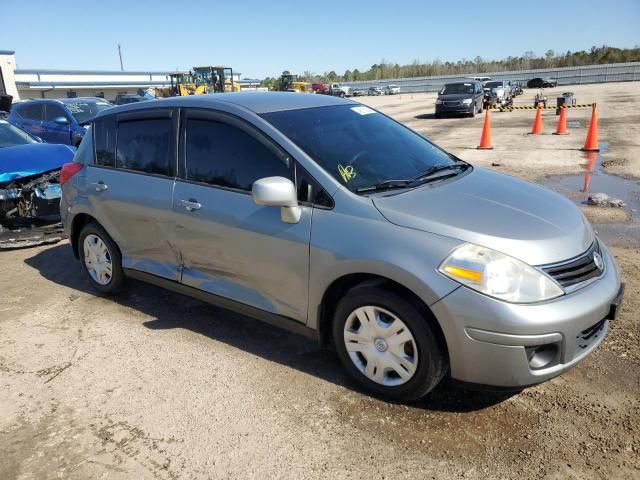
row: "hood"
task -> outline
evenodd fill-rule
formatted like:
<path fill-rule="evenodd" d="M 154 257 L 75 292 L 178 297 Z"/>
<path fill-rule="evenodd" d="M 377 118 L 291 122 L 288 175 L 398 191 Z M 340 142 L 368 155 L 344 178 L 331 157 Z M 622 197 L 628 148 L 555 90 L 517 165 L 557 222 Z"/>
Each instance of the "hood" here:
<path fill-rule="evenodd" d="M 397 225 L 455 238 L 496 250 L 519 259 L 531 265 L 540 265 L 567 260 L 584 252 L 594 240 L 593 230 L 582 213 L 570 200 L 538 185 L 477 167 L 471 173 L 439 184 L 432 184 L 399 194 L 372 198 L 376 207 L 386 219 Z"/>
<path fill-rule="evenodd" d="M 40 174 L 61 168 L 63 164 L 72 161 L 76 149 L 67 145 L 39 143 L 0 148 L 0 183 L 8 182 L 15 179 L 28 177 Z"/>
<path fill-rule="evenodd" d="M 445 101 L 453 101 L 466 99 L 474 97 L 473 96 L 473 94 L 438 94 L 438 99 Z"/>

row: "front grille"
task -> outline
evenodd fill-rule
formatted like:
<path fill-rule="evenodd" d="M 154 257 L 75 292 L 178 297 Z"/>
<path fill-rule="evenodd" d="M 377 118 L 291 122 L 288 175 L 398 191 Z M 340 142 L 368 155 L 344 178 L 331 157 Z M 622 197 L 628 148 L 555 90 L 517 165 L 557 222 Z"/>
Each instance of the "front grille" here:
<path fill-rule="evenodd" d="M 542 270 L 554 279 L 563 287 L 571 287 L 600 276 L 603 272 L 604 267 L 599 268 L 595 260 L 595 254 L 600 258 L 600 250 L 597 240 L 592 245 L 586 252 L 575 258 L 565 262 L 542 267 Z"/>
<path fill-rule="evenodd" d="M 448 107 L 456 106 L 460 105 L 460 102 L 458 101 L 444 101 L 444 105 Z"/>

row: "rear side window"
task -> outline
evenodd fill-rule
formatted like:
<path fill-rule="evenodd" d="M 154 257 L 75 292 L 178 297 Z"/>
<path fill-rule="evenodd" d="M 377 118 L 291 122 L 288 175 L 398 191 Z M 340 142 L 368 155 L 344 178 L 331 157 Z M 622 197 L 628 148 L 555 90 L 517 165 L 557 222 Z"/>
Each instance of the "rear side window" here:
<path fill-rule="evenodd" d="M 18 111 L 19 114 L 22 118 L 32 120 L 40 121 L 43 119 L 43 115 L 44 105 L 40 103 L 31 103 L 20 107 Z"/>
<path fill-rule="evenodd" d="M 115 167 L 115 147 L 116 143 L 115 138 L 116 130 L 114 116 L 95 122 L 93 127 L 95 151 L 95 164 L 97 165 L 109 167 Z"/>
<path fill-rule="evenodd" d="M 186 172 L 186 179 L 239 190 L 250 191 L 254 181 L 264 177 L 275 176 L 291 177 L 289 168 L 281 158 L 252 136 L 236 127 L 223 123 L 210 120 L 194 119 L 188 119 L 186 126 L 185 134 Z"/>
<path fill-rule="evenodd" d="M 116 167 L 152 174 L 172 175 L 172 159 L 174 155 L 172 146 L 173 122 L 171 118 L 154 118 L 119 122 L 117 130 Z"/>
<path fill-rule="evenodd" d="M 53 104 L 47 104 L 45 112 L 45 121 L 52 122 L 57 118 L 61 117 L 68 118 L 66 113 L 63 108 L 59 105 Z"/>

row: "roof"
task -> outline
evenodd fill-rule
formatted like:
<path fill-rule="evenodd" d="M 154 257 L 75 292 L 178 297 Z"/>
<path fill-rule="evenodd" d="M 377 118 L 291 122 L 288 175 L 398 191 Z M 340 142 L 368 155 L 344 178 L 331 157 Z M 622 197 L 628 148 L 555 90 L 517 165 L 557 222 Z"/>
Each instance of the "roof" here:
<path fill-rule="evenodd" d="M 13 104 L 16 105 L 20 104 L 23 105 L 29 103 L 71 103 L 91 101 L 110 103 L 102 97 L 73 97 L 71 98 L 41 98 L 22 100 Z"/>
<path fill-rule="evenodd" d="M 11 50 L 0 50 L 0 55 L 14 55 L 15 53 L 15 51 Z"/>
<path fill-rule="evenodd" d="M 188 107 L 211 108 L 226 110 L 225 104 L 232 104 L 252 111 L 259 114 L 281 111 L 338 105 L 360 105 L 350 100 L 326 95 L 285 92 L 238 92 L 236 93 L 221 93 L 167 98 L 132 104 L 125 105 L 104 111 L 104 115 L 109 114 L 163 106 L 170 107 Z"/>
<path fill-rule="evenodd" d="M 16 85 L 21 88 L 26 87 L 34 88 L 41 87 L 66 87 L 70 88 L 74 87 L 78 88 L 85 87 L 89 87 L 112 86 L 116 87 L 133 86 L 162 86 L 169 85 L 170 81 L 141 81 L 103 82 L 96 82 L 76 81 L 70 80 L 68 81 L 63 81 L 49 82 L 47 81 L 31 82 L 16 81 Z"/>
<path fill-rule="evenodd" d="M 75 103 L 79 101 L 96 101 L 102 103 L 108 103 L 104 98 L 100 97 L 74 97 L 72 98 L 64 98 L 54 99 L 64 103 Z"/>
<path fill-rule="evenodd" d="M 13 72 L 16 74 L 36 74 L 81 75 L 115 75 L 119 76 L 134 75 L 168 75 L 175 72 L 169 71 L 122 71 L 100 70 L 73 70 L 51 69 L 17 69 Z"/>

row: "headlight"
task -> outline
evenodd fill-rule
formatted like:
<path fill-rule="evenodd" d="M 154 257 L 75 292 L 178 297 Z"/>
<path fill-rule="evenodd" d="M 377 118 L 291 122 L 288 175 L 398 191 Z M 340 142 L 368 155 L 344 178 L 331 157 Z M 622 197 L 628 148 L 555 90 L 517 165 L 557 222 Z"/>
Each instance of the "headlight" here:
<path fill-rule="evenodd" d="M 472 103 L 472 99 L 465 99 L 461 102 L 466 105 L 470 105 Z"/>
<path fill-rule="evenodd" d="M 472 244 L 464 244 L 453 251 L 443 262 L 439 267 L 439 271 L 450 278 L 476 291 L 501 300 L 516 303 L 532 303 L 551 299 L 564 294 L 563 290 L 547 276 L 523 262 L 514 258 L 493 250 Z"/>
<path fill-rule="evenodd" d="M 435 105 L 436 104 L 438 105 L 443 103 L 444 102 L 440 99 L 438 99 L 435 101 Z"/>

